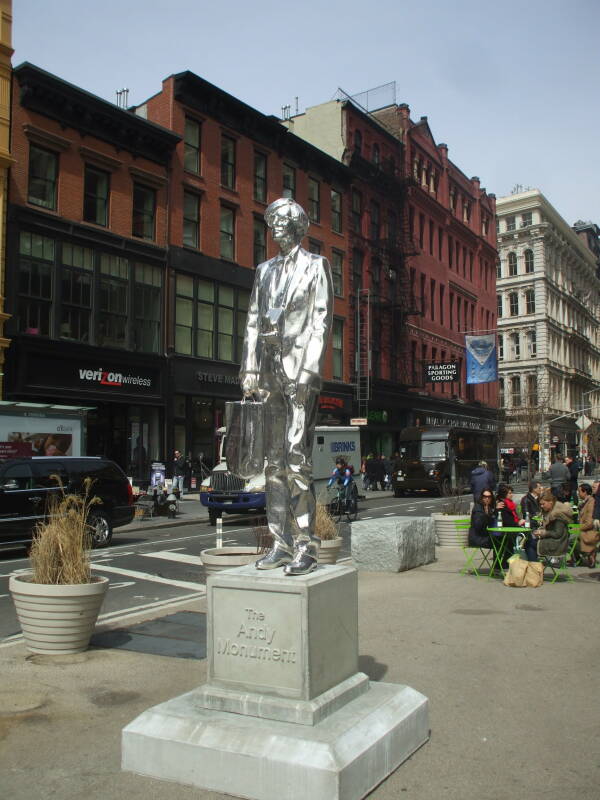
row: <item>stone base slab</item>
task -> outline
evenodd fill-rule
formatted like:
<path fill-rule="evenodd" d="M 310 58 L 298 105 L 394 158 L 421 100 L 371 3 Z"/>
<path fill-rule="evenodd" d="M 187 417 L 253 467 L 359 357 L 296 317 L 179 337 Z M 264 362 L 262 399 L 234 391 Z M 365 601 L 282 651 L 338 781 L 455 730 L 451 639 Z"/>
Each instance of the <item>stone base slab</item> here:
<path fill-rule="evenodd" d="M 320 721 L 369 689 L 369 678 L 363 673 L 356 674 L 311 700 L 297 700 L 289 698 L 272 696 L 250 691 L 237 691 L 209 684 L 205 684 L 193 692 L 194 703 L 207 709 L 230 712 L 268 719 L 305 725 L 313 725 Z"/>
<path fill-rule="evenodd" d="M 352 524 L 351 543 L 351 551 L 354 566 L 360 570 L 401 572 L 435 561 L 435 534 L 433 521 L 428 517 L 397 516 L 392 518 L 381 518 L 370 520 L 360 520 Z"/>
<path fill-rule="evenodd" d="M 372 683 L 367 691 L 312 727 L 202 708 L 196 702 L 196 690 L 149 709 L 124 728 L 122 736 L 122 768 L 131 772 L 254 800 L 361 800 L 429 739 L 428 699 L 410 687 L 394 684 Z"/>

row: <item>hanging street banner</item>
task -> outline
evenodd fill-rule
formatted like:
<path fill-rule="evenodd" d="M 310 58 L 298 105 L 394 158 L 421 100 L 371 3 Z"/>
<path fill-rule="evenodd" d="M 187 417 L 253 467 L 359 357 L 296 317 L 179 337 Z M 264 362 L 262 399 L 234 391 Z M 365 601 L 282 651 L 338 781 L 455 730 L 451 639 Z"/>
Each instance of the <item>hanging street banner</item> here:
<path fill-rule="evenodd" d="M 478 384 L 496 381 L 498 377 L 497 368 L 496 333 L 484 335 L 465 335 L 466 357 L 467 384 Z"/>
<path fill-rule="evenodd" d="M 454 362 L 447 363 L 435 362 L 424 362 L 424 378 L 425 382 L 439 383 L 444 382 L 452 382 L 458 380 L 458 364 Z"/>

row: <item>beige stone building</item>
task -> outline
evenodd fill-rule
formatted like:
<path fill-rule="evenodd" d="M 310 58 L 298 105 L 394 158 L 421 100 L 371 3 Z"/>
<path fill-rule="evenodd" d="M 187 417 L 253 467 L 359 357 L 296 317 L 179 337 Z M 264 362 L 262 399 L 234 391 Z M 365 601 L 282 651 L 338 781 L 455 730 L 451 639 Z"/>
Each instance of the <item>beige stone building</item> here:
<path fill-rule="evenodd" d="M 544 466 L 555 451 L 570 454 L 587 449 L 588 441 L 576 425 L 578 410 L 592 407 L 586 414 L 595 422 L 600 421 L 600 382 L 600 281 L 597 274 L 597 258 L 584 239 L 573 230 L 538 189 L 519 192 L 496 200 L 499 260 L 497 269 L 500 405 L 506 412 L 506 426 L 503 447 L 523 447 L 527 438 L 540 441 Z M 525 436 L 524 427 L 540 430 L 540 436 Z"/>
<path fill-rule="evenodd" d="M 4 337 L 4 325 L 9 316 L 4 311 L 5 265 L 6 251 L 6 221 L 8 172 L 12 161 L 10 153 L 10 102 L 12 42 L 12 0 L 0 0 L 0 398 L 3 398 L 3 387 L 5 351 L 9 345 L 9 340 Z"/>

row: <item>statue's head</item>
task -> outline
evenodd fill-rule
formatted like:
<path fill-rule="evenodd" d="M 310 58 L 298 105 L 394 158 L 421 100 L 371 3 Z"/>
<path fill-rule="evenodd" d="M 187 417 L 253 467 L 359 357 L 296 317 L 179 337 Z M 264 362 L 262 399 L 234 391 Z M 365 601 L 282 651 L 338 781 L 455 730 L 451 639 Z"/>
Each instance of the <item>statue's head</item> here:
<path fill-rule="evenodd" d="M 292 244 L 298 244 L 308 231 L 309 225 L 308 217 L 300 205 L 290 198 L 280 198 L 269 205 L 265 212 L 265 220 L 272 232 L 273 240 L 282 246 Z"/>

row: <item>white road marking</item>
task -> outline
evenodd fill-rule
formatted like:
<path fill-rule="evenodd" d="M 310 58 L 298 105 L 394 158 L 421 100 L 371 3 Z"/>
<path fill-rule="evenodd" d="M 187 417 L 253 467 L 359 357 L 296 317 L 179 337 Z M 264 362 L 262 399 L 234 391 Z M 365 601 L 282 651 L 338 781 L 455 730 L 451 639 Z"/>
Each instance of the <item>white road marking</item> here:
<path fill-rule="evenodd" d="M 121 582 L 109 583 L 109 589 L 124 588 L 135 585 L 135 581 L 123 581 Z"/>
<path fill-rule="evenodd" d="M 361 516 L 361 520 L 373 519 L 373 517 L 371 516 Z"/>
<path fill-rule="evenodd" d="M 143 613 L 169 607 L 174 607 L 187 604 L 190 600 L 200 599 L 205 596 L 205 592 L 200 593 L 193 593 L 163 600 L 103 614 L 98 617 L 98 624 L 105 623 L 112 623 L 126 621 Z M 0 644 L 0 649 L 20 643 L 23 639 L 22 632 L 8 637 Z"/>
<path fill-rule="evenodd" d="M 139 554 L 145 557 L 155 558 L 173 561 L 183 563 L 187 563 L 202 566 L 202 562 L 200 556 L 191 555 L 184 553 L 170 551 L 164 550 L 166 551 L 149 552 Z"/>
<path fill-rule="evenodd" d="M 387 512 L 383 515 L 386 516 L 396 516 L 396 513 L 394 512 Z"/>
<path fill-rule="evenodd" d="M 110 572 L 139 580 L 144 580 L 168 585 L 180 588 L 199 591 L 205 594 L 206 590 L 204 584 L 165 578 L 155 575 L 138 571 L 130 570 L 99 564 L 92 563 L 91 568 L 103 572 Z"/>

